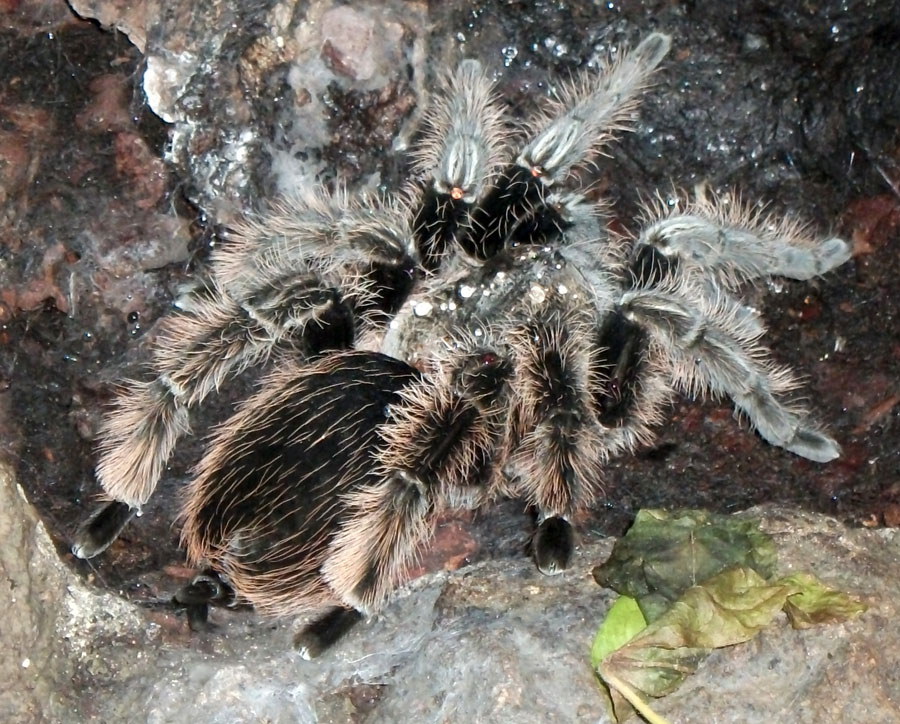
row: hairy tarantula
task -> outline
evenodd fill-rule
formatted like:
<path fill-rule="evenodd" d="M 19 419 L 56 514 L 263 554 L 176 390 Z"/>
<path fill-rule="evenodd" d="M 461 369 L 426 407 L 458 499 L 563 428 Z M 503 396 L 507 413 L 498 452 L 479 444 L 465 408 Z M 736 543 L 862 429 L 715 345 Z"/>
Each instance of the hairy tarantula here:
<path fill-rule="evenodd" d="M 604 147 L 615 130 L 627 129 L 638 95 L 670 48 L 670 37 L 656 32 L 599 73 L 586 73 L 549 101 L 522 133 L 511 133 L 499 100 L 477 62 L 465 61 L 445 80 L 413 166 L 415 179 L 403 195 L 386 199 L 306 189 L 236 226 L 213 256 L 209 281 L 181 297 L 154 349 L 155 380 L 131 383 L 106 418 L 99 447 L 98 479 L 111 500 L 79 529 L 73 551 L 86 559 L 104 550 L 152 494 L 178 437 L 188 432 L 188 410 L 245 368 L 275 362 L 259 389 L 213 435 L 184 498 L 181 536 L 192 564 L 207 568 L 176 597 L 202 618 L 210 601 L 247 601 L 266 614 L 291 615 L 329 607 L 297 636 L 302 654 L 313 657 L 385 601 L 429 536 L 436 516 L 449 507 L 482 505 L 501 495 L 524 498 L 539 513 L 532 553 L 541 572 L 565 570 L 574 547 L 571 519 L 601 496 L 604 462 L 649 441 L 672 392 L 726 395 L 766 441 L 816 462 L 832 461 L 841 451 L 789 397 L 797 384 L 790 370 L 774 365 L 760 339 L 765 330 L 760 315 L 737 296 L 742 284 L 771 275 L 807 280 L 847 261 L 850 247 L 837 237 L 817 243 L 799 225 L 751 211 L 732 195 L 648 207 L 643 230 L 631 239 L 607 231 L 603 210 L 579 194 L 576 171 Z"/>

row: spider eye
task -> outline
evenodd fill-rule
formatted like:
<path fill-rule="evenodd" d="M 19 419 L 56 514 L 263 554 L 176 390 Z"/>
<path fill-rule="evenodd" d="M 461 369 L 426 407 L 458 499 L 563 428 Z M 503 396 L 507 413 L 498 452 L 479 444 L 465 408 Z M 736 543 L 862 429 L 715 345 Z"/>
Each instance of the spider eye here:
<path fill-rule="evenodd" d="M 491 352 L 487 352 L 481 355 L 481 360 L 482 365 L 487 366 L 491 366 L 495 365 L 499 361 L 499 357 L 495 354 Z"/>
<path fill-rule="evenodd" d="M 458 187 L 453 187 L 450 192 L 450 195 L 453 200 L 460 200 L 464 197 L 464 192 L 462 188 Z"/>
<path fill-rule="evenodd" d="M 544 172 L 541 166 L 536 165 L 531 167 L 530 171 L 531 175 L 535 178 L 542 176 Z"/>

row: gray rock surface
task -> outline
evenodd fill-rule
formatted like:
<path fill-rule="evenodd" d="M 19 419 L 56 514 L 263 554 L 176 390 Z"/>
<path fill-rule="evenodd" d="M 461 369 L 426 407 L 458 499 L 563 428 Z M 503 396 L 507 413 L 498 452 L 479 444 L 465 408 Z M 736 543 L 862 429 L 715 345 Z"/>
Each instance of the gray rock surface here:
<path fill-rule="evenodd" d="M 183 619 L 137 606 L 83 584 L 60 560 L 39 519 L 25 501 L 8 467 L 0 467 L 0 532 L 5 543 L 0 561 L 4 608 L 0 631 L 6 654 L 0 661 L 0 719 L 5 722 L 149 722 L 153 723 L 312 722 L 608 722 L 589 664 L 590 641 L 612 598 L 592 581 L 590 569 L 609 554 L 612 540 L 586 540 L 569 572 L 556 577 L 542 577 L 528 560 L 486 562 L 452 573 L 425 576 L 400 592 L 383 613 L 358 627 L 342 644 L 315 662 L 303 662 L 290 647 L 292 622 L 262 621 L 250 612 L 215 611 L 216 630 L 191 636 Z M 824 516 L 770 507 L 754 510 L 778 544 L 781 572 L 812 571 L 829 583 L 859 595 L 871 608 L 859 619 L 846 624 L 795 632 L 782 620 L 748 644 L 715 652 L 679 691 L 654 705 L 673 722 L 793 722 L 890 724 L 900 720 L 900 578 L 900 530 L 852 530 Z"/>

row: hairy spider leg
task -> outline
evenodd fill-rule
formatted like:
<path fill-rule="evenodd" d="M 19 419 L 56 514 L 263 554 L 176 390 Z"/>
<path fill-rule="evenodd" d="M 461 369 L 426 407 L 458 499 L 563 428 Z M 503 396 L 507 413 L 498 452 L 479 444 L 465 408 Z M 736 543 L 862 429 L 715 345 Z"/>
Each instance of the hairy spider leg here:
<path fill-rule="evenodd" d="M 163 329 L 154 346 L 152 366 L 158 377 L 150 382 L 133 381 L 117 399 L 102 426 L 96 477 L 112 500 L 77 530 L 72 550 L 78 557 L 91 558 L 107 548 L 128 521 L 113 525 L 121 519 L 119 502 L 138 510 L 151 496 L 179 437 L 189 432 L 188 411 L 229 378 L 268 360 L 274 352 L 311 357 L 325 350 L 349 348 L 355 341 L 361 318 L 373 320 L 390 312 L 404 299 L 413 282 L 412 238 L 397 209 L 387 204 L 366 210 L 340 192 L 332 196 L 319 192 L 277 204 L 263 220 L 251 220 L 238 227 L 214 260 L 212 283 L 194 288 L 176 304 L 181 311 L 163 321 Z"/>
<path fill-rule="evenodd" d="M 444 257 L 456 249 L 472 208 L 481 201 L 500 164 L 505 146 L 505 131 L 501 107 L 494 94 L 493 84 L 476 60 L 464 60 L 452 75 L 445 77 L 438 95 L 438 102 L 426 116 L 426 128 L 422 142 L 413 157 L 415 174 L 425 179 L 425 185 L 418 193 L 418 205 L 413 223 L 422 264 L 426 270 L 436 270 Z"/>
<path fill-rule="evenodd" d="M 178 439 L 189 431 L 188 410 L 214 391 L 228 378 L 265 361 L 281 344 L 296 349 L 301 340 L 303 353 L 319 352 L 319 346 L 348 345 L 353 341 L 352 319 L 340 300 L 338 292 L 312 277 L 259 290 L 255 297 L 239 304 L 221 294 L 200 298 L 190 303 L 191 312 L 176 314 L 166 319 L 153 351 L 153 368 L 158 377 L 150 382 L 131 381 L 115 401 L 102 426 L 96 475 L 106 494 L 113 499 L 83 525 L 76 534 L 72 552 L 85 559 L 97 555 L 111 544 L 126 522 L 117 527 L 97 524 L 117 516 L 121 503 L 139 510 L 151 496 Z"/>
<path fill-rule="evenodd" d="M 599 73 L 585 72 L 571 83 L 561 88 L 527 127 L 527 141 L 513 162 L 506 165 L 481 202 L 472 212 L 470 232 L 460 241 L 467 252 L 481 259 L 490 258 L 516 237 L 530 238 L 535 229 L 545 235 L 559 235 L 567 226 L 550 191 L 553 186 L 565 182 L 576 168 L 588 164 L 608 143 L 616 131 L 627 130 L 638 103 L 638 95 L 647 85 L 651 76 L 671 47 L 671 37 L 655 32 Z"/>
<path fill-rule="evenodd" d="M 767 442 L 817 462 L 827 462 L 839 456 L 840 448 L 834 440 L 811 426 L 805 409 L 783 399 L 799 385 L 789 369 L 775 365 L 768 350 L 758 342 L 762 329 L 761 323 L 748 314 L 748 309 L 723 292 L 713 299 L 705 287 L 691 282 L 690 278 L 682 276 L 657 285 L 639 286 L 624 293 L 620 304 L 626 317 L 648 329 L 659 346 L 660 356 L 667 361 L 674 383 L 689 395 L 698 396 L 708 392 L 718 395 L 727 395 Z"/>
<path fill-rule="evenodd" d="M 804 280 L 829 271 L 851 258 L 851 247 L 838 237 L 817 242 L 804 225 L 749 209 L 733 194 L 683 202 L 684 209 L 661 204 L 649 213 L 657 216 L 635 242 L 631 267 L 634 289 L 627 291 L 621 302 L 631 318 L 650 327 L 668 362 L 676 385 L 692 396 L 710 393 L 729 396 L 763 438 L 770 443 L 817 462 L 827 462 L 839 456 L 841 450 L 835 441 L 810 424 L 808 411 L 783 399 L 799 386 L 791 371 L 773 364 L 769 350 L 758 342 L 765 330 L 757 312 L 736 300 L 729 292 L 743 281 L 775 275 Z"/>
<path fill-rule="evenodd" d="M 536 565 L 543 573 L 558 573 L 567 568 L 574 548 L 574 537 L 569 519 L 595 501 L 602 492 L 601 467 L 606 458 L 601 429 L 592 410 L 591 391 L 591 360 L 594 353 L 590 324 L 564 309 L 541 309 L 533 319 L 511 330 L 510 343 L 515 351 L 516 375 L 513 387 L 516 397 L 512 449 L 512 467 L 520 482 L 517 491 L 537 508 L 539 525 L 532 544 Z"/>
<path fill-rule="evenodd" d="M 664 422 L 663 408 L 672 395 L 665 368 L 657 362 L 651 346 L 650 335 L 639 325 L 628 319 L 620 307 L 614 306 L 602 319 L 597 328 L 590 363 L 590 391 L 594 413 L 602 431 L 601 439 L 606 458 L 635 450 L 639 447 L 650 443 L 654 437 L 653 428 Z"/>
<path fill-rule="evenodd" d="M 277 280 L 310 274 L 326 279 L 334 279 L 356 315 L 375 309 L 388 314 L 396 310 L 411 289 L 418 260 L 414 236 L 407 221 L 411 211 L 400 198 L 364 193 L 352 198 L 342 186 L 332 193 L 318 186 L 302 189 L 272 205 L 262 214 L 245 218 L 228 233 L 225 244 L 215 250 L 212 261 L 215 278 L 231 298 L 242 302 Z"/>
<path fill-rule="evenodd" d="M 84 559 L 90 558 L 105 550 L 120 534 L 125 527 L 137 513 L 137 509 L 125 503 L 117 501 L 110 501 L 91 512 L 90 516 L 81 523 L 73 539 L 72 552 L 76 557 Z"/>
<path fill-rule="evenodd" d="M 644 255 L 649 247 L 656 250 L 658 263 L 678 264 L 682 271 L 695 274 L 730 288 L 748 280 L 774 275 L 800 280 L 807 280 L 826 273 L 846 262 L 851 257 L 852 251 L 849 244 L 840 238 L 816 239 L 806 225 L 747 206 L 733 192 L 719 196 L 711 195 L 691 201 L 682 198 L 672 205 L 661 201 L 650 208 L 646 214 L 648 224 L 636 242 L 635 251 Z"/>
<path fill-rule="evenodd" d="M 382 445 L 378 454 L 379 483 L 359 487 L 346 500 L 353 513 L 334 540 L 330 557 L 323 567 L 323 577 L 347 604 L 364 611 L 376 610 L 402 579 L 421 547 L 433 534 L 436 513 L 463 504 L 476 505 L 488 498 L 499 467 L 506 399 L 506 383 L 512 371 L 507 360 L 489 347 L 473 346 L 455 352 L 439 374 L 401 390 L 402 402 L 392 408 L 391 419 L 380 430 Z"/>

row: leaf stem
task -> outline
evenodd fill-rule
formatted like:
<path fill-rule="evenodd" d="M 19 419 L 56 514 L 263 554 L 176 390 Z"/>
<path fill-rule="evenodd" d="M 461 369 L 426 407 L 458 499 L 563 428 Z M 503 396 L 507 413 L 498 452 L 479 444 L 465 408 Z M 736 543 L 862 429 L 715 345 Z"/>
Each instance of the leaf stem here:
<path fill-rule="evenodd" d="M 607 685 L 617 690 L 649 724 L 670 724 L 667 719 L 658 714 L 642 699 L 638 693 L 634 690 L 624 681 L 609 671 L 607 667 L 601 664 L 599 668 L 599 673 Z"/>

